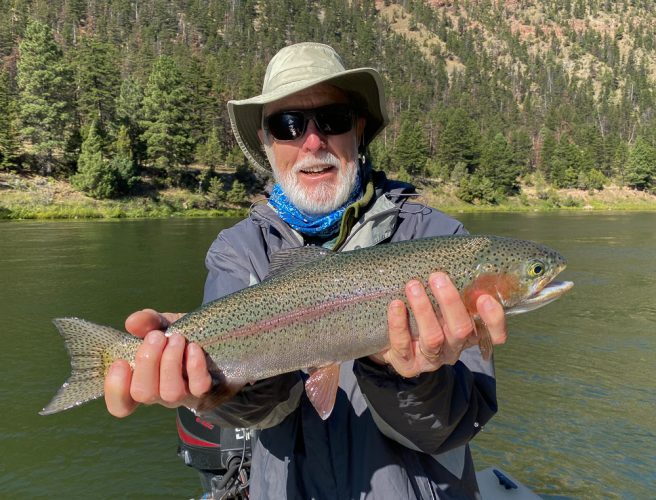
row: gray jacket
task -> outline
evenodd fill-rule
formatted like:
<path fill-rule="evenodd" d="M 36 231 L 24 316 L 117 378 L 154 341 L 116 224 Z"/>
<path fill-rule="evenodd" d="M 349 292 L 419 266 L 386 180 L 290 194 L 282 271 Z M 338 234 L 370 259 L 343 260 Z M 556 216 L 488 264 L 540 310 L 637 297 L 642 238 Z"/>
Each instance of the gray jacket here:
<path fill-rule="evenodd" d="M 307 375 L 301 372 L 285 374 L 248 385 L 234 398 L 203 417 L 224 426 L 263 428 L 253 451 L 251 486 L 251 497 L 257 499 L 395 499 L 478 498 L 478 490 L 468 442 L 497 411 L 493 363 L 482 360 L 478 347 L 465 350 L 458 363 L 408 380 L 365 358 L 342 364 L 339 389 L 334 410 L 326 421 L 321 420 L 304 393 L 303 382 Z M 281 221 L 268 205 L 259 205 L 254 208 L 249 218 L 221 232 L 210 248 L 206 260 L 208 271 L 204 301 L 210 301 L 258 282 L 266 276 L 271 255 L 279 250 L 303 245 L 302 237 Z M 460 223 L 434 209 L 412 202 L 407 195 L 414 190 L 408 184 L 394 183 L 377 174 L 375 200 L 353 228 L 342 251 L 389 242 L 465 232 Z"/>

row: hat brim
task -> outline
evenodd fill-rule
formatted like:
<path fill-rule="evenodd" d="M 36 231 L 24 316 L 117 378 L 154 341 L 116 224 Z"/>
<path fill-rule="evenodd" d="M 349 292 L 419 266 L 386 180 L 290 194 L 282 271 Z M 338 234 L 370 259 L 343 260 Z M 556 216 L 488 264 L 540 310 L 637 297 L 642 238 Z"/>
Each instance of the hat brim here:
<path fill-rule="evenodd" d="M 271 174 L 271 169 L 258 136 L 258 131 L 261 127 L 262 110 L 265 105 L 321 83 L 330 84 L 347 92 L 359 95 L 366 107 L 366 123 L 363 140 L 365 147 L 388 123 L 383 85 L 380 75 L 374 68 L 356 68 L 325 77 L 286 84 L 271 92 L 242 100 L 230 100 L 227 105 L 232 129 L 238 143 L 249 161 L 256 167 L 267 174 Z"/>

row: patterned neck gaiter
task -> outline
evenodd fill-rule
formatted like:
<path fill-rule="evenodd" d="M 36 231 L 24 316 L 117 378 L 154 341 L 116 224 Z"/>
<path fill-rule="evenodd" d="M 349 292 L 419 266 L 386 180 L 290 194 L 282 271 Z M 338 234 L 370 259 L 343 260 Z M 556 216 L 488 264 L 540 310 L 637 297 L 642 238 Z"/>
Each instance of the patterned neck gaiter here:
<path fill-rule="evenodd" d="M 341 207 L 327 214 L 322 214 L 312 215 L 303 213 L 293 205 L 282 190 L 281 186 L 277 182 L 274 186 L 268 202 L 277 213 L 281 219 L 294 229 L 302 234 L 319 238 L 327 238 L 336 234 L 339 230 L 341 219 L 347 207 L 357 201 L 362 195 L 362 188 L 359 172 L 358 174 L 353 189 L 349 198 Z"/>

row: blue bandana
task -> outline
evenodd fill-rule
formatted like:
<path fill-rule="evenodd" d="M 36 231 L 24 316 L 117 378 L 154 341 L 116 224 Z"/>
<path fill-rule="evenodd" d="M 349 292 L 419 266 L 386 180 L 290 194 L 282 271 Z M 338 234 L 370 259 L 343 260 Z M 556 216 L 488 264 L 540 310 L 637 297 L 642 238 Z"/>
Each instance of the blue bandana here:
<path fill-rule="evenodd" d="M 305 214 L 293 205 L 287 197 L 278 183 L 275 184 L 272 191 L 269 199 L 269 203 L 277 213 L 281 219 L 294 229 L 305 235 L 321 238 L 326 238 L 334 235 L 338 230 L 341 219 L 347 207 L 359 199 L 362 194 L 360 176 L 358 173 L 353 190 L 348 200 L 339 208 L 327 214 Z"/>

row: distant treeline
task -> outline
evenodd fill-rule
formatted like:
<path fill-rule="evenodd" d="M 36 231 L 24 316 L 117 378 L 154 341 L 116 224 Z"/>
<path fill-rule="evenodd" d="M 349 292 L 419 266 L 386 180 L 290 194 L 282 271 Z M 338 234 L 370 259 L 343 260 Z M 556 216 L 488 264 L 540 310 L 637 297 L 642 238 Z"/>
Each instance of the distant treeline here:
<path fill-rule="evenodd" d="M 343 55 L 347 66 L 374 66 L 385 78 L 391 125 L 370 147 L 376 166 L 410 179 L 428 176 L 454 185 L 462 200 L 494 203 L 517 192 L 522 178 L 555 186 L 599 189 L 611 182 L 641 190 L 656 190 L 656 97 L 654 90 L 656 59 L 656 4 L 648 0 L 448 1 L 383 1 L 233 0 L 181 1 L 0 0 L 0 168 L 69 177 L 75 187 L 101 199 L 134 192 L 145 181 L 216 193 L 234 200 L 262 188 L 233 140 L 225 106 L 226 100 L 258 94 L 267 62 L 280 47 L 293 42 L 312 40 L 331 44 Z M 227 167 L 238 174 L 227 177 L 216 173 Z"/>

